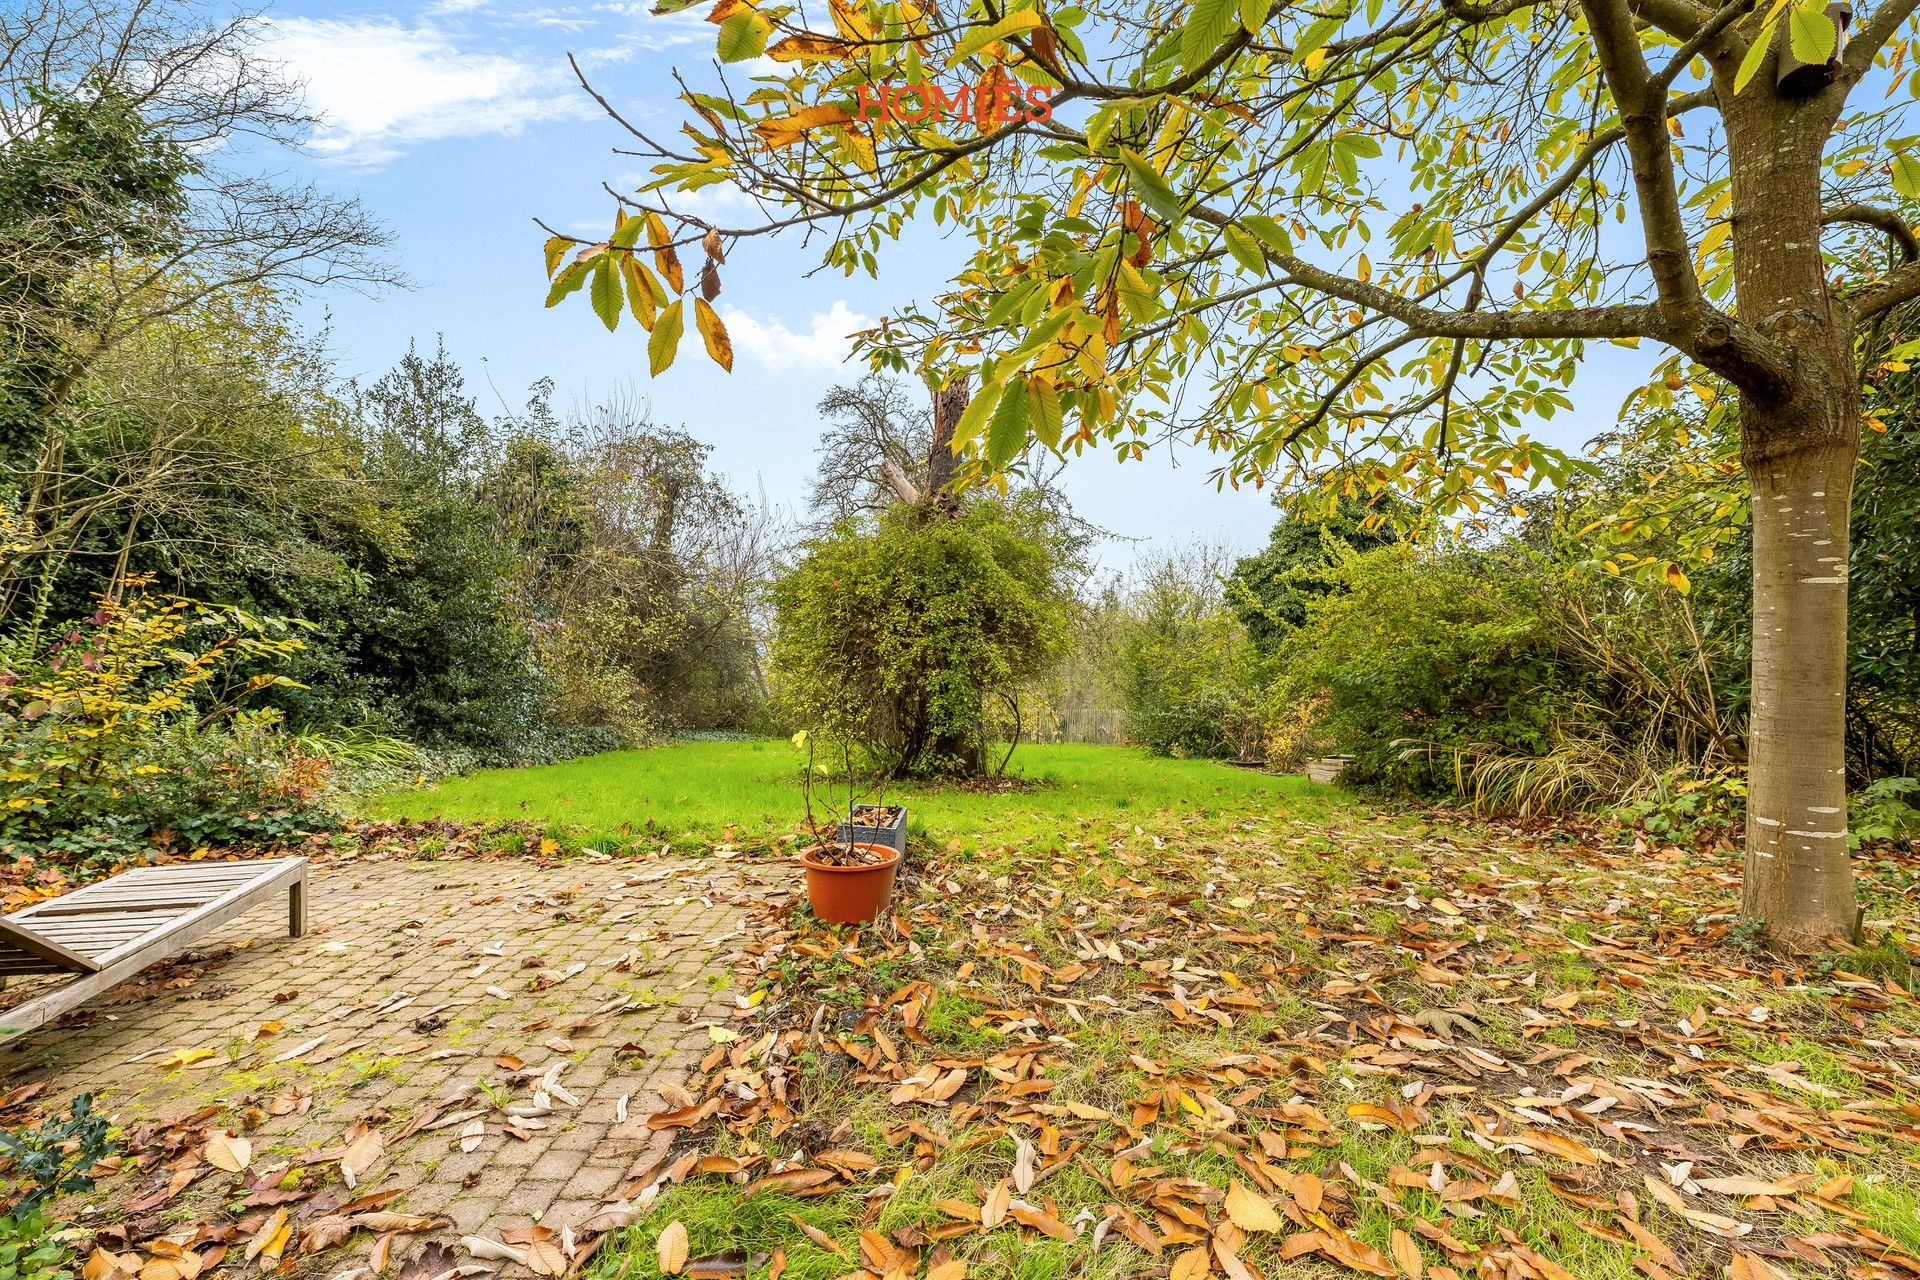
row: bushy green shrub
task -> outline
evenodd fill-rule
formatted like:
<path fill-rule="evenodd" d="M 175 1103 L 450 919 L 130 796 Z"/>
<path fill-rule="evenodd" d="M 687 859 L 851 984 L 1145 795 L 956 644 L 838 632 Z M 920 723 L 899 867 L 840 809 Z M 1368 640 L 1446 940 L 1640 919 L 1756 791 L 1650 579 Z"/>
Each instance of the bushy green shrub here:
<path fill-rule="evenodd" d="M 1258 553 L 1238 559 L 1225 582 L 1227 599 L 1261 653 L 1271 653 L 1292 630 L 1305 622 L 1309 603 L 1339 587 L 1334 573 L 1345 551 L 1367 551 L 1402 539 L 1395 517 L 1406 514 L 1401 503 L 1384 493 L 1370 503 L 1357 498 L 1341 496 L 1332 512 L 1321 514 L 1285 510 L 1270 533 L 1268 545 Z"/>
<path fill-rule="evenodd" d="M 1724 831 L 1744 814 L 1747 790 L 1744 772 L 1733 769 L 1708 770 L 1684 762 L 1634 780 L 1611 813 L 1612 818 L 1658 839 L 1686 843 L 1700 836 Z"/>
<path fill-rule="evenodd" d="M 1911 369 L 1890 374 L 1880 388 L 1882 430 L 1864 430 L 1852 506 L 1852 549 L 1848 587 L 1849 637 L 1848 726 L 1851 770 L 1857 779 L 1920 771 L 1920 524 L 1913 515 L 1920 506 L 1920 374 Z M 1920 325 L 1920 311 L 1902 316 L 1909 338 Z"/>
<path fill-rule="evenodd" d="M 179 848 L 288 843 L 309 832 L 329 828 L 339 820 L 327 800 L 334 765 L 328 758 L 308 755 L 282 729 L 277 711 L 238 712 L 222 723 L 207 725 L 182 721 L 162 731 L 143 754 L 143 769 L 128 782 L 124 809 L 144 822 L 151 837 Z"/>
<path fill-rule="evenodd" d="M 1571 701 L 1566 673 L 1555 661 L 1555 631 L 1539 581 L 1510 556 L 1478 554 L 1456 547 L 1419 548 L 1397 544 L 1345 556 L 1328 574 L 1338 588 L 1309 602 L 1304 622 L 1288 634 L 1278 650 L 1278 676 L 1269 696 L 1275 709 L 1318 704 L 1309 750 L 1354 755 L 1348 775 L 1357 781 L 1382 781 L 1419 789 L 1452 786 L 1446 749 L 1474 747 L 1538 756 L 1551 748 L 1556 717 Z"/>
<path fill-rule="evenodd" d="M 47 1201 L 92 1190 L 95 1184 L 88 1170 L 119 1149 L 110 1137 L 108 1120 L 93 1110 L 91 1094 L 77 1095 L 66 1115 L 50 1118 L 37 1127 L 0 1131 L 0 1168 L 14 1184 L 0 1202 L 0 1280 L 74 1280 L 75 1242 L 83 1237 L 77 1230 L 49 1221 L 43 1208 Z"/>
<path fill-rule="evenodd" d="M 1118 643 L 1119 684 L 1128 739 L 1159 755 L 1253 758 L 1261 748 L 1264 671 L 1246 627 L 1226 604 L 1217 564 L 1204 547 L 1152 560 L 1127 600 Z"/>
<path fill-rule="evenodd" d="M 864 764 L 888 775 L 978 775 L 991 767 L 989 744 L 1006 736 L 1017 715 L 1020 690 L 1062 654 L 1068 644 L 1072 577 L 1077 569 L 1077 543 L 1037 503 L 980 499 L 951 514 L 936 504 L 901 505 L 873 519 L 846 520 L 805 544 L 799 557 L 774 583 L 775 630 L 771 653 L 775 696 L 795 727 L 850 746 Z"/>
<path fill-rule="evenodd" d="M 1920 781 L 1910 777 L 1880 778 L 1860 791 L 1851 806 L 1849 838 L 1855 848 L 1864 840 L 1912 840 L 1920 834 Z"/>

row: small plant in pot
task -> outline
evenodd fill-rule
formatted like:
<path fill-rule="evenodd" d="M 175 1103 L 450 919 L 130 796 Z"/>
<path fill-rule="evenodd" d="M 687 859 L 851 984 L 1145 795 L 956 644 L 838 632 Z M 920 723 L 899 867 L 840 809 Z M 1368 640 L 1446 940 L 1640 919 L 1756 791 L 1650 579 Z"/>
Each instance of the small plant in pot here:
<path fill-rule="evenodd" d="M 801 852 L 801 861 L 806 873 L 809 904 L 815 914 L 830 924 L 860 924 L 876 922 L 885 912 L 892 895 L 895 876 L 904 851 L 889 844 L 854 838 L 871 830 L 868 811 L 886 806 L 856 806 L 850 793 L 846 821 L 839 823 L 831 839 L 822 839 L 823 828 L 813 820 L 812 790 L 816 769 L 809 737 L 804 732 L 795 735 L 794 742 L 809 747 L 804 793 L 809 827 L 818 842 Z M 897 823 L 904 829 L 904 810 L 898 811 Z M 850 792 L 854 782 L 850 768 L 847 774 Z"/>

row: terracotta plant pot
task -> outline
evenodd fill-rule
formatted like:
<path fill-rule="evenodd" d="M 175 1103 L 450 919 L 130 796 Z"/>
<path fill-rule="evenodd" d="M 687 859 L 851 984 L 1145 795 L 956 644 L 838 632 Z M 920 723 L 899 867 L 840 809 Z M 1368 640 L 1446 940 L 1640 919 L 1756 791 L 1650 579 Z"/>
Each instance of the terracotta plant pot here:
<path fill-rule="evenodd" d="M 806 873 L 809 903 L 815 914 L 825 921 L 838 924 L 871 923 L 879 918 L 891 898 L 900 852 L 886 845 L 856 843 L 853 847 L 871 854 L 875 860 L 867 865 L 841 866 L 818 860 L 816 848 L 805 851 L 800 857 Z"/>

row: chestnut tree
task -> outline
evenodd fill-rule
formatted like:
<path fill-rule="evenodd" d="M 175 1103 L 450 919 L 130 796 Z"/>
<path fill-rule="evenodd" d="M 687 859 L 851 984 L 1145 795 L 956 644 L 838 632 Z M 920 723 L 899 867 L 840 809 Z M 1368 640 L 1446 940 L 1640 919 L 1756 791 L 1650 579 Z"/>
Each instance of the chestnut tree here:
<path fill-rule="evenodd" d="M 726 250 L 745 237 L 810 230 L 824 265 L 872 274 L 909 228 L 942 232 L 951 286 L 924 308 L 906 307 L 862 339 L 873 362 L 972 390 L 953 437 L 960 484 L 1000 473 L 1034 442 L 1064 452 L 1102 445 L 1136 455 L 1160 438 L 1187 437 L 1219 451 L 1221 483 L 1281 484 L 1327 497 L 1389 489 L 1443 519 L 1498 509 L 1579 466 L 1527 428 L 1568 408 L 1575 370 L 1598 342 L 1645 346 L 1660 359 L 1631 400 L 1653 410 L 1696 397 L 1737 427 L 1754 537 L 1753 698 L 1745 912 L 1785 947 L 1814 949 L 1857 935 L 1843 764 L 1849 489 L 1877 370 L 1909 354 L 1882 338 L 1882 318 L 1920 294 L 1913 18 L 1920 0 L 1874 0 L 1857 10 L 1823 0 L 1190 0 L 835 0 L 718 0 L 713 71 L 680 82 L 685 123 L 661 136 L 600 97 L 654 176 L 621 202 L 607 240 L 549 239 L 550 305 L 581 288 L 610 327 L 626 306 L 647 330 L 653 371 L 670 364 L 691 312 L 711 354 L 732 361 L 712 301 Z M 676 199 L 722 182 L 753 196 L 763 216 L 716 226 Z M 1683 566 L 1621 564 L 1685 587 Z M 679 253 L 705 260 L 690 279 Z"/>

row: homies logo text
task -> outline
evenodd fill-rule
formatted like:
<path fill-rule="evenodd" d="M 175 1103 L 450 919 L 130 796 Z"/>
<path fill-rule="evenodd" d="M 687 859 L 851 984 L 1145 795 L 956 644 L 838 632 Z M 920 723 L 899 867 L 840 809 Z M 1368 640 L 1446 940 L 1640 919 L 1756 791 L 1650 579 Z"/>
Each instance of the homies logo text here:
<path fill-rule="evenodd" d="M 987 79 L 973 86 L 959 85 L 950 91 L 930 82 L 858 86 L 855 119 L 910 123 L 952 119 L 970 120 L 984 126 L 1030 120 L 1048 120 L 1051 116 L 1051 99 L 1058 89 L 1051 86 L 1032 86 L 1023 90 L 1005 80 Z"/>

